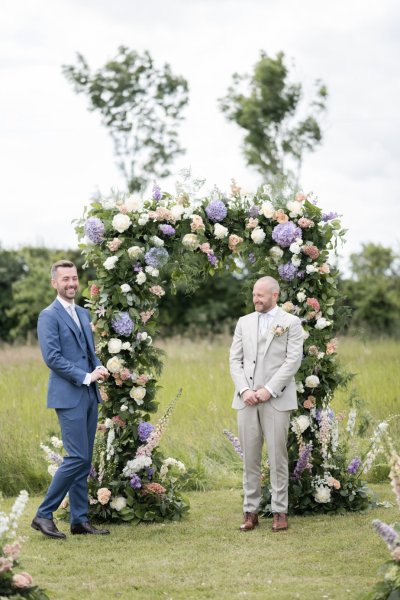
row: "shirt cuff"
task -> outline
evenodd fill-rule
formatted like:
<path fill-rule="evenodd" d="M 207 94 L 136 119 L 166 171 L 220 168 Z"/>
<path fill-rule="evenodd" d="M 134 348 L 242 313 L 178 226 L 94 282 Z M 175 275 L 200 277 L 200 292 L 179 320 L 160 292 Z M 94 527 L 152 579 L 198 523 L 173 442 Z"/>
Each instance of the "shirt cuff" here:
<path fill-rule="evenodd" d="M 89 386 L 91 383 L 91 374 L 89 373 L 87 373 L 84 379 L 83 384 Z"/>
<path fill-rule="evenodd" d="M 277 396 L 271 389 L 269 386 L 266 385 L 264 386 L 271 395 L 272 397 L 276 398 Z"/>
<path fill-rule="evenodd" d="M 245 391 L 250 389 L 249 387 L 245 387 L 243 388 L 239 391 L 239 395 L 242 396 L 242 395 Z"/>

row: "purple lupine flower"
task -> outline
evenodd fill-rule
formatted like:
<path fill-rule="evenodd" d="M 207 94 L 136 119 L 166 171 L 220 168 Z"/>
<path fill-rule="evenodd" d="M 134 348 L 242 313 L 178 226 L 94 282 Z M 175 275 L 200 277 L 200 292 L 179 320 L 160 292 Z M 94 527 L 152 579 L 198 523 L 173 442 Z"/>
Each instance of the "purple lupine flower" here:
<path fill-rule="evenodd" d="M 332 423 L 334 419 L 335 415 L 334 411 L 330 408 L 327 411 L 327 416 L 330 423 Z M 316 408 L 315 418 L 319 425 L 321 422 L 321 416 L 322 410 L 323 409 L 319 408 L 317 410 Z"/>
<path fill-rule="evenodd" d="M 292 281 L 296 276 L 298 272 L 298 271 L 297 267 L 290 262 L 287 263 L 279 265 L 278 270 L 280 276 L 282 280 L 287 281 Z"/>
<path fill-rule="evenodd" d="M 152 198 L 157 201 L 158 201 L 161 199 L 162 195 L 161 188 L 157 185 L 155 184 L 153 187 L 152 194 Z"/>
<path fill-rule="evenodd" d="M 233 433 L 226 429 L 224 429 L 223 432 L 231 443 L 236 453 L 243 459 L 243 454 L 239 440 Z"/>
<path fill-rule="evenodd" d="M 150 266 L 154 268 L 160 268 L 164 266 L 168 261 L 169 256 L 167 250 L 162 247 L 154 247 L 147 251 L 144 257 L 146 265 Z"/>
<path fill-rule="evenodd" d="M 95 217 L 90 217 L 86 222 L 84 226 L 85 236 L 93 243 L 101 243 L 104 239 L 104 234 L 105 228 L 103 222 L 99 218 Z"/>
<path fill-rule="evenodd" d="M 304 446 L 294 469 L 293 474 L 291 478 L 292 480 L 297 481 L 300 479 L 302 474 L 306 468 L 308 464 L 312 449 L 312 442 L 310 442 Z"/>
<path fill-rule="evenodd" d="M 138 436 L 140 441 L 145 442 L 154 428 L 150 423 L 146 422 L 140 422 L 138 425 L 137 432 L 138 430 Z"/>
<path fill-rule="evenodd" d="M 371 522 L 377 532 L 380 536 L 387 544 L 389 549 L 392 550 L 394 549 L 399 541 L 399 536 L 397 532 L 391 527 L 383 522 L 376 519 Z"/>
<path fill-rule="evenodd" d="M 272 237 L 276 243 L 280 246 L 284 248 L 288 247 L 298 238 L 302 238 L 302 232 L 301 228 L 296 226 L 292 221 L 287 221 L 287 222 L 279 224 L 275 226 L 272 232 Z"/>
<path fill-rule="evenodd" d="M 88 476 L 88 477 L 93 479 L 97 477 L 97 472 L 93 464 L 91 464 L 90 470 Z"/>
<path fill-rule="evenodd" d="M 249 253 L 248 256 L 248 262 L 249 260 L 250 264 L 254 264 L 256 262 L 256 258 L 254 254 L 255 253 Z"/>
<path fill-rule="evenodd" d="M 253 218 L 257 218 L 259 215 L 259 207 L 255 205 L 254 205 L 249 208 L 248 213 L 249 217 Z"/>
<path fill-rule="evenodd" d="M 112 320 L 112 326 L 115 332 L 119 335 L 127 337 L 131 334 L 133 330 L 134 324 L 128 312 L 119 312 Z"/>
<path fill-rule="evenodd" d="M 326 213 L 322 214 L 321 219 L 323 222 L 327 222 L 336 218 L 339 216 L 338 213 L 334 212 L 328 212 L 330 213 Z"/>
<path fill-rule="evenodd" d="M 143 269 L 143 268 L 140 262 L 136 262 L 132 267 L 133 271 L 137 273 L 142 271 Z"/>
<path fill-rule="evenodd" d="M 347 468 L 347 472 L 351 474 L 355 474 L 358 470 L 362 462 L 360 458 L 358 457 L 356 457 L 352 459 Z"/>
<path fill-rule="evenodd" d="M 155 472 L 155 468 L 153 467 L 147 467 L 146 469 L 146 473 L 149 481 L 153 478 Z"/>
<path fill-rule="evenodd" d="M 227 209 L 224 203 L 220 200 L 212 200 L 208 205 L 205 210 L 209 219 L 214 222 L 220 222 L 224 220 L 227 214 Z"/>
<path fill-rule="evenodd" d="M 217 257 L 215 255 L 208 253 L 207 256 L 207 258 L 210 264 L 214 267 L 215 267 L 218 261 L 217 262 Z"/>
<path fill-rule="evenodd" d="M 169 224 L 160 224 L 159 227 L 160 231 L 165 235 L 169 236 L 170 237 L 174 235 L 175 235 L 176 231 L 174 227 L 173 227 Z"/>
<path fill-rule="evenodd" d="M 131 479 L 130 482 L 130 486 L 134 489 L 139 489 L 142 487 L 142 483 L 140 477 L 136 474 L 134 474 Z"/>

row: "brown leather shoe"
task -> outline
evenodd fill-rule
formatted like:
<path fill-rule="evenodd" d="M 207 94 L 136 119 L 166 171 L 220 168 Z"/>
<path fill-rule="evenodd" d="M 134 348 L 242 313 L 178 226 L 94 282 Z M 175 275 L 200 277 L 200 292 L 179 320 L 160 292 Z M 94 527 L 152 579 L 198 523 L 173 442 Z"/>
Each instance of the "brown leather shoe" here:
<path fill-rule="evenodd" d="M 288 529 L 288 524 L 287 515 L 284 513 L 274 513 L 273 518 L 272 531 L 274 532 L 283 531 Z"/>
<path fill-rule="evenodd" d="M 249 531 L 254 529 L 259 524 L 258 519 L 258 515 L 254 513 L 246 512 L 244 515 L 243 522 L 240 527 L 240 531 Z"/>

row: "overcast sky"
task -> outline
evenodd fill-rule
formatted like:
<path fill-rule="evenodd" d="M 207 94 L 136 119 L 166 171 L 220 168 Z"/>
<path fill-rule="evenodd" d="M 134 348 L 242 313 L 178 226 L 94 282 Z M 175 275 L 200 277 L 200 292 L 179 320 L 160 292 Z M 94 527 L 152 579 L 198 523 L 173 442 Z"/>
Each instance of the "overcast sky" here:
<path fill-rule="evenodd" d="M 0 140 L 1 193 L 0 242 L 4 248 L 17 248 L 24 244 L 75 247 L 77 242 L 71 220 L 81 217 L 85 205 L 97 188 L 104 192 L 125 185 L 114 163 L 112 143 L 97 114 L 88 112 L 86 97 L 76 95 L 61 73 L 61 64 L 75 62 L 76 51 L 82 53 L 95 69 L 114 56 L 120 44 L 141 51 L 148 49 L 157 63 L 170 62 L 173 72 L 189 79 L 191 100 L 181 130 L 181 142 L 188 152 L 174 164 L 174 171 L 190 166 L 194 175 L 207 179 L 205 191 L 216 185 L 227 191 L 232 177 L 246 190 L 255 190 L 260 181 L 256 173 L 245 166 L 240 150 L 241 132 L 218 111 L 217 99 L 225 94 L 233 72 L 250 72 L 262 49 L 272 56 L 282 49 L 290 62 L 294 60 L 293 77 L 310 90 L 314 80 L 321 77 L 329 88 L 329 112 L 324 118 L 324 144 L 314 153 L 306 156 L 302 174 L 303 190 L 315 192 L 323 209 L 340 212 L 349 231 L 342 264 L 350 252 L 359 250 L 362 243 L 370 241 L 399 248 L 400 186 L 400 82 L 399 71 L 400 45 L 400 3 L 396 0 L 338 0 L 329 3 L 316 0 L 96 0 L 3 0 L 0 27 Z M 173 192 L 175 176 L 164 187 Z"/>

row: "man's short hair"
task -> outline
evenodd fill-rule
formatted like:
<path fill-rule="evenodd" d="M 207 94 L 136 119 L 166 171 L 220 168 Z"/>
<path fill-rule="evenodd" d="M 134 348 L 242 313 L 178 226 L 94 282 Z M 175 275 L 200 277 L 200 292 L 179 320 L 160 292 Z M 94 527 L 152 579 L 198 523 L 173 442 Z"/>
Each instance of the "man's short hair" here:
<path fill-rule="evenodd" d="M 76 266 L 72 261 L 64 259 L 63 259 L 54 263 L 51 268 L 51 279 L 55 279 L 56 277 L 56 273 L 58 268 L 76 268 Z"/>

